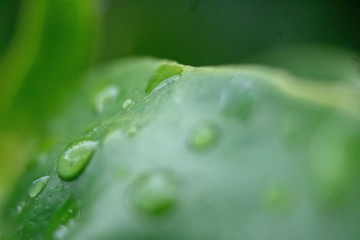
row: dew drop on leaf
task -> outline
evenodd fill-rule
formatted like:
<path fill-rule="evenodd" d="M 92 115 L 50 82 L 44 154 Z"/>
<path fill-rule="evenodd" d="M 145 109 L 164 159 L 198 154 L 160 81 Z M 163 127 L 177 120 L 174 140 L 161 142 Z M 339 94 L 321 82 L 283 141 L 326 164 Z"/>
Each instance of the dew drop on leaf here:
<path fill-rule="evenodd" d="M 97 147 L 98 143 L 97 141 L 89 140 L 82 140 L 69 145 L 68 145 L 63 153 L 58 160 L 57 165 L 57 172 L 60 178 L 64 180 L 72 180 L 76 178 L 83 172 L 95 151 Z"/>
<path fill-rule="evenodd" d="M 217 127 L 213 124 L 208 123 L 204 123 L 198 125 L 193 129 L 190 131 L 187 143 L 189 147 L 195 150 L 200 150 L 200 151 L 209 149 L 218 141 L 219 135 L 219 131 Z"/>
<path fill-rule="evenodd" d="M 125 109 L 130 108 L 128 107 L 134 103 L 132 99 L 128 99 L 124 101 L 122 105 L 122 108 Z"/>
<path fill-rule="evenodd" d="M 181 66 L 174 64 L 164 64 L 158 68 L 154 74 L 150 79 L 146 88 L 145 93 L 148 94 L 157 92 L 161 89 L 172 84 L 177 81 L 180 77 L 182 72 L 183 72 L 183 68 Z"/>
<path fill-rule="evenodd" d="M 136 135 L 138 131 L 138 127 L 134 125 L 132 126 L 128 129 L 126 133 L 127 133 L 128 136 L 132 136 Z"/>
<path fill-rule="evenodd" d="M 25 206 L 26 205 L 24 201 L 21 201 L 16 207 L 16 214 L 19 214 L 17 215 L 21 214 Z"/>
<path fill-rule="evenodd" d="M 49 176 L 44 176 L 39 178 L 38 178 L 33 181 L 29 189 L 29 196 L 32 198 L 34 198 L 39 195 L 42 190 L 44 189 L 48 182 L 49 178 Z"/>
<path fill-rule="evenodd" d="M 163 172 L 151 172 L 143 175 L 136 179 L 134 185 L 133 193 L 132 197 L 133 203 L 137 208 L 148 213 L 153 214 L 158 214 L 163 213 L 170 209 L 174 205 L 176 198 L 176 185 L 173 179 L 170 174 Z"/>
<path fill-rule="evenodd" d="M 119 94 L 119 89 L 115 86 L 109 86 L 107 87 L 102 89 L 96 93 L 94 101 L 94 105 L 96 112 L 101 113 L 110 105 L 115 102 L 115 101 Z"/>

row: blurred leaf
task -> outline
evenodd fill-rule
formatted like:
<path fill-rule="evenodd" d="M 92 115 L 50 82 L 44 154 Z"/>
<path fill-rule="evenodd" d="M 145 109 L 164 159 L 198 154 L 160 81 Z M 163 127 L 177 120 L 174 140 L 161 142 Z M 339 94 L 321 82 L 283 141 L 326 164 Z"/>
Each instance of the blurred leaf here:
<path fill-rule="evenodd" d="M 12 185 L 22 168 L 27 151 L 36 138 L 36 133 L 42 130 L 44 122 L 63 104 L 69 91 L 77 86 L 89 64 L 97 34 L 97 22 L 94 1 L 82 0 L 75 1 L 67 0 L 22 0 L 15 33 L 0 61 L 0 150 L 1 154 L 0 165 L 0 191 L 6 191 Z"/>
<path fill-rule="evenodd" d="M 42 119 L 48 117 L 59 104 L 68 91 L 75 86 L 81 75 L 90 62 L 91 53 L 96 35 L 96 26 L 94 6 L 93 1 L 33 0 L 35 1 L 23 1 L 16 32 L 12 42 L 0 62 L 0 71 L 2 76 L 0 84 L 0 107 L 2 119 L 11 117 L 10 124 L 17 125 L 13 122 L 25 123 L 29 120 L 33 126 L 41 123 Z"/>
<path fill-rule="evenodd" d="M 19 8 L 19 4 L 20 0 L 1 0 L 0 3 L 0 52 L 0 56 L 2 56 L 4 52 L 4 51 L 8 45 L 14 32 L 15 26 L 16 18 L 18 15 Z"/>
<path fill-rule="evenodd" d="M 345 81 L 309 81 L 295 76 L 284 70 L 257 65 L 246 65 L 196 68 L 167 61 L 146 58 L 125 60 L 94 70 L 88 79 L 73 95 L 65 110 L 50 122 L 42 143 L 36 148 L 30 165 L 15 189 L 2 218 L 5 227 L 5 239 L 112 239 L 242 239 L 320 239 L 341 239 L 356 240 L 360 234 L 358 226 L 360 211 L 357 204 L 360 200 L 359 181 L 360 161 L 354 157 L 358 153 L 360 128 L 360 91 Z M 99 96 L 118 88 L 118 95 L 112 95 L 112 101 L 106 101 L 99 112 L 96 101 L 104 101 Z M 76 168 L 76 176 L 64 177 L 64 166 Z M 45 178 L 48 184 L 35 185 Z M 157 91 L 148 91 L 148 86 Z M 181 77 L 174 79 L 181 71 Z"/>

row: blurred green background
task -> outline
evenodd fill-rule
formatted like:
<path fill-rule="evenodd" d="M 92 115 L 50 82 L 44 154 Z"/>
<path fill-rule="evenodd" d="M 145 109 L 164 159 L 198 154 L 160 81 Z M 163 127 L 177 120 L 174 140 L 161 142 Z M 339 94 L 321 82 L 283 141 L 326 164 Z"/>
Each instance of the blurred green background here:
<path fill-rule="evenodd" d="M 195 65 L 213 65 L 257 61 L 257 56 L 274 48 L 281 47 L 289 52 L 296 44 L 316 44 L 325 57 L 328 45 L 355 52 L 360 51 L 359 11 L 360 3 L 347 1 L 337 1 L 285 0 L 281 1 L 217 0 L 58 0 L 0 0 L 0 200 L 5 196 L 24 167 L 26 156 L 31 152 L 45 128 L 45 122 L 65 105 L 68 97 L 91 68 L 118 58 L 147 55 L 162 58 L 172 59 L 184 64 Z M 299 63 L 295 49 L 286 59 L 290 62 Z M 359 65 L 352 57 L 358 56 L 349 54 L 349 61 Z M 273 63 L 280 65 L 285 63 Z"/>

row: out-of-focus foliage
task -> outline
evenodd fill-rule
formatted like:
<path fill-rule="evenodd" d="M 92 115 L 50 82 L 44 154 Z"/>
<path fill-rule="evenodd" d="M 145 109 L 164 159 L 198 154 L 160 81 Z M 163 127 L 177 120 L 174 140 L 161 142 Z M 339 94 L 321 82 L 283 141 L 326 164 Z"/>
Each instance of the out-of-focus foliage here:
<path fill-rule="evenodd" d="M 70 88 L 76 86 L 76 78 L 79 78 L 89 63 L 91 50 L 96 36 L 94 26 L 96 24 L 94 8 L 92 1 L 36 0 L 32 1 L 23 1 L 19 11 L 12 40 L 4 51 L 0 61 L 1 79 L 0 86 L 1 114 L 12 118 L 5 123 L 13 124 L 26 122 L 30 118 L 33 124 L 45 118 L 59 103 L 59 98 Z"/>
<path fill-rule="evenodd" d="M 349 3 L 338 0 L 321 0 L 317 1 L 303 0 L 268 1 L 264 0 L 255 1 L 249 0 L 175 0 L 171 1 L 163 0 L 111 0 L 104 6 L 105 12 L 103 19 L 102 42 L 99 60 L 110 59 L 120 56 L 135 55 L 148 55 L 171 59 L 175 59 L 180 62 L 192 65 L 207 65 L 244 62 L 255 53 L 277 46 L 286 46 L 297 43 L 323 43 L 360 51 L 360 33 L 359 29 L 360 17 L 359 10 L 360 4 L 355 2 Z"/>
<path fill-rule="evenodd" d="M 1 2 L 1 31 L 2 35 L 1 39 L 0 76 L 0 149 L 1 153 L 0 166 L 0 190 L 10 185 L 22 166 L 23 158 L 30 143 L 36 139 L 36 135 L 40 132 L 46 119 L 59 108 L 70 90 L 74 88 L 82 77 L 86 68 L 90 63 L 96 36 L 96 13 L 93 1 L 35 0 L 29 1 L 25 0 L 20 2 L 6 0 Z"/>

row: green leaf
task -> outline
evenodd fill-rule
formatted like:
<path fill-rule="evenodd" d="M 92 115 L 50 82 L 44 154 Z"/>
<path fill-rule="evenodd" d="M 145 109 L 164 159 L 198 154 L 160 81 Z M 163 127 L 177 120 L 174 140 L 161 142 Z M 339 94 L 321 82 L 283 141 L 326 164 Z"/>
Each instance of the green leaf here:
<path fill-rule="evenodd" d="M 311 81 L 297 77 L 283 70 L 257 65 L 248 65 L 195 68 L 161 60 L 144 58 L 125 60 L 105 66 L 91 73 L 86 82 L 73 94 L 66 109 L 48 123 L 48 130 L 34 155 L 26 172 L 19 181 L 1 219 L 4 239 L 152 239 L 156 240 L 169 239 L 285 239 L 358 239 L 360 235 L 358 225 L 360 213 L 358 206 L 360 200 L 359 179 L 360 90 L 346 81 Z M 182 69 L 180 78 L 148 93 L 167 80 L 155 81 L 154 76 L 173 77 L 168 72 L 169 65 Z M 67 160 L 86 160 L 75 166 L 76 174 L 64 179 L 62 161 L 65 155 Z M 69 144 L 84 140 L 93 142 L 91 149 L 68 154 Z M 29 196 L 29 189 L 37 178 L 49 176 L 36 197 Z M 101 111 L 98 111 L 99 92 L 117 88 L 110 101 L 102 101 Z"/>
<path fill-rule="evenodd" d="M 36 133 L 42 131 L 46 119 L 48 119 L 62 107 L 72 89 L 76 87 L 83 78 L 83 74 L 90 62 L 93 46 L 96 39 L 96 14 L 93 1 L 83 0 L 71 1 L 65 0 L 33 0 L 29 1 L 21 1 L 15 32 L 12 39 L 0 60 L 0 73 L 1 77 L 0 86 L 0 150 L 1 154 L 0 169 L 0 195 L 5 194 L 23 169 L 24 162 L 23 160 L 36 140 Z M 0 196 L 0 206 L 3 201 Z"/>

